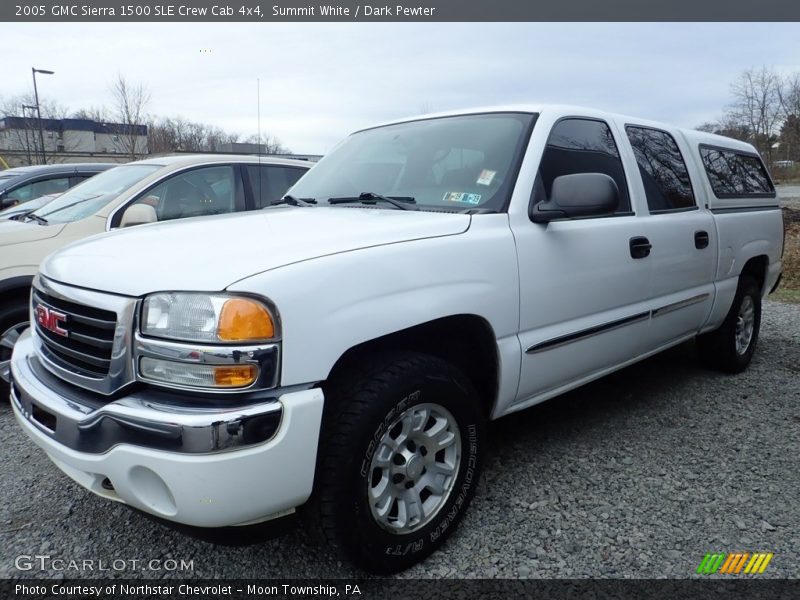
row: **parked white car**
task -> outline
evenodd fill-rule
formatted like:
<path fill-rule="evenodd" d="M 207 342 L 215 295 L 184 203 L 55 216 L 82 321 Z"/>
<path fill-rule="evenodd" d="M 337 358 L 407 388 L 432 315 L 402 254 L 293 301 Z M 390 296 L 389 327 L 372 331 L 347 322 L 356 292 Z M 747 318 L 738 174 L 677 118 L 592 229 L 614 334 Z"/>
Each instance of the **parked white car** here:
<path fill-rule="evenodd" d="M 352 134 L 292 188 L 283 205 L 252 213 L 138 228 L 79 242 L 47 258 L 34 282 L 30 314 L 36 325 L 17 342 L 12 361 L 12 406 L 21 427 L 75 481 L 97 494 L 175 522 L 207 528 L 251 524 L 287 514 L 302 506 L 311 522 L 360 566 L 383 573 L 406 568 L 439 547 L 463 516 L 478 483 L 485 446 L 484 423 L 541 402 L 694 337 L 707 363 L 730 373 L 745 369 L 756 348 L 763 297 L 776 286 L 781 271 L 782 219 L 772 182 L 757 153 L 748 143 L 589 109 L 559 106 L 522 106 L 456 112 L 391 123 Z"/>
<path fill-rule="evenodd" d="M 0 222 L 0 394 L 7 396 L 11 350 L 18 336 L 28 325 L 28 307 L 31 283 L 41 261 L 50 253 L 72 242 L 96 234 L 131 225 L 189 217 L 258 209 L 277 201 L 312 165 L 305 161 L 226 155 L 179 155 L 155 158 L 121 165 L 85 181 L 21 218 Z"/>

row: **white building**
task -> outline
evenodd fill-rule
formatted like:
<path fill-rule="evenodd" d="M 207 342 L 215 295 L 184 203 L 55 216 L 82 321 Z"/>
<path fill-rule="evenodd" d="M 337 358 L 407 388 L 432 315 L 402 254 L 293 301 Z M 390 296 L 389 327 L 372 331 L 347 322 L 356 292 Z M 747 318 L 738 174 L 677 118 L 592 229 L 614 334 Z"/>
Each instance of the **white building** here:
<path fill-rule="evenodd" d="M 82 159 L 90 157 L 114 160 L 129 160 L 132 152 L 139 158 L 148 154 L 147 126 L 143 125 L 128 126 L 116 123 L 103 123 L 85 119 L 67 119 L 42 119 L 42 126 L 45 151 L 48 157 L 57 157 L 62 160 L 71 158 Z M 9 162 L 20 163 L 36 162 L 36 158 L 41 152 L 39 120 L 35 118 L 8 116 L 0 120 L 0 152 Z"/>

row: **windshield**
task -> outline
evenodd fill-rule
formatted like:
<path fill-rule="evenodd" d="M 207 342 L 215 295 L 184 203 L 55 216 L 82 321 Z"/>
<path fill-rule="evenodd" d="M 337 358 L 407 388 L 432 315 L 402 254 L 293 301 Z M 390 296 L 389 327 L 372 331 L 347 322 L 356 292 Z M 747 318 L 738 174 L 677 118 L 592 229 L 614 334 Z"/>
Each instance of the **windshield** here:
<path fill-rule="evenodd" d="M 158 165 L 124 165 L 109 170 L 99 174 L 72 188 L 48 204 L 36 210 L 32 214 L 45 219 L 49 223 L 66 223 L 76 221 L 87 217 L 95 213 L 119 195 L 162 167 Z"/>
<path fill-rule="evenodd" d="M 299 199 L 315 198 L 321 205 L 331 198 L 352 198 L 356 202 L 362 193 L 415 200 L 420 209 L 459 211 L 483 209 L 493 212 L 505 210 L 518 170 L 523 148 L 536 115 L 517 113 L 486 114 L 429 119 L 376 128 L 355 133 L 341 143 L 292 187 L 288 194 Z M 380 203 L 378 207 L 392 208 L 390 203 Z"/>

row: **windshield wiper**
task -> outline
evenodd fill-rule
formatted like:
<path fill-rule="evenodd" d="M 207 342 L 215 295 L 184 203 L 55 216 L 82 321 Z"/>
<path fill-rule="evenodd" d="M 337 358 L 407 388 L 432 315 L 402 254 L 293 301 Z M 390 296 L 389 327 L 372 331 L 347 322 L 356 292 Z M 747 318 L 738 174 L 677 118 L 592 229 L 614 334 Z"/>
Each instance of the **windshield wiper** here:
<path fill-rule="evenodd" d="M 83 198 L 65 206 L 60 207 L 50 211 L 45 214 L 53 214 L 73 207 L 81 203 L 86 202 L 100 197 L 104 194 L 96 194 L 94 195 Z"/>
<path fill-rule="evenodd" d="M 281 200 L 274 202 L 268 206 L 273 206 L 283 204 L 294 206 L 308 207 L 317 204 L 317 200 L 313 198 L 297 198 L 291 195 L 285 195 Z"/>
<path fill-rule="evenodd" d="M 24 220 L 29 220 L 27 219 L 33 220 L 42 225 L 46 225 L 49 223 L 47 219 L 36 214 L 31 212 L 24 215 Z"/>
<path fill-rule="evenodd" d="M 419 210 L 416 204 L 415 198 L 411 197 L 392 197 L 386 196 L 372 192 L 362 192 L 359 196 L 339 197 L 328 198 L 329 204 L 341 204 L 355 202 L 359 202 L 363 204 L 375 204 L 379 201 L 388 203 L 403 210 Z"/>

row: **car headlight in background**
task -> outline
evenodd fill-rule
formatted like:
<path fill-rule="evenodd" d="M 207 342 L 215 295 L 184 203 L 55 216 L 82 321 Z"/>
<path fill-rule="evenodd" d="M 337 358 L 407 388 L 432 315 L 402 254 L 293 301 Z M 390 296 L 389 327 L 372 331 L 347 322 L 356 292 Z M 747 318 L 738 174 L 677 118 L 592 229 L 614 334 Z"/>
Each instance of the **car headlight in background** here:
<path fill-rule="evenodd" d="M 277 337 L 277 329 L 275 319 L 267 306 L 255 299 L 218 294 L 171 292 L 153 294 L 146 297 L 143 304 L 141 330 L 144 335 L 179 341 L 187 341 L 209 343 L 251 342 L 272 340 Z"/>

